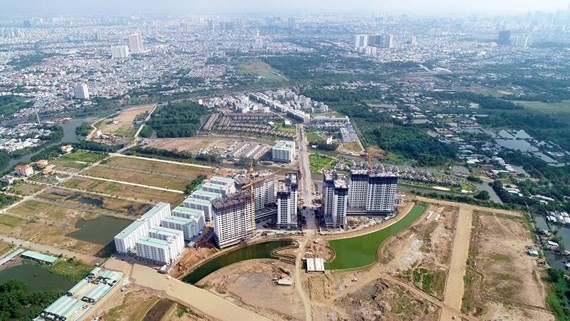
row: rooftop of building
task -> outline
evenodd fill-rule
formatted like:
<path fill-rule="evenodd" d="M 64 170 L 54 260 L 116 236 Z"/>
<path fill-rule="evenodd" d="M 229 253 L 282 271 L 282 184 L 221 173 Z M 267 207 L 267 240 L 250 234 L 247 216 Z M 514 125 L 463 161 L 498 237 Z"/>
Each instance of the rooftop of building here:
<path fill-rule="evenodd" d="M 229 197 L 223 200 L 219 199 L 212 201 L 212 205 L 214 209 L 218 210 L 222 210 L 229 207 L 238 206 L 247 204 L 251 202 L 251 198 L 249 193 L 247 192 L 239 192 L 233 194 Z"/>
<path fill-rule="evenodd" d="M 295 142 L 293 141 L 285 141 L 281 140 L 283 141 L 277 141 L 273 147 L 273 148 L 282 149 L 294 149 L 295 147 Z"/>
<path fill-rule="evenodd" d="M 145 238 L 141 238 L 135 243 L 139 244 L 154 247 L 165 249 L 168 249 L 169 245 L 170 244 L 166 241 L 154 238 L 148 237 L 143 237 Z"/>
<path fill-rule="evenodd" d="M 190 224 L 194 222 L 194 221 L 195 220 L 182 217 L 174 216 L 170 216 L 166 217 L 161 221 L 166 222 L 170 222 L 180 224 Z"/>
<path fill-rule="evenodd" d="M 163 235 L 171 237 L 176 237 L 180 236 L 181 232 L 181 231 L 176 230 L 169 228 L 160 226 L 156 226 L 152 228 L 148 231 Z"/>
<path fill-rule="evenodd" d="M 199 217 L 204 215 L 204 211 L 202 210 L 195 209 L 179 206 L 172 211 L 174 213 L 181 213 L 192 216 Z"/>
<path fill-rule="evenodd" d="M 204 200 L 202 199 L 192 198 L 188 198 L 183 202 L 191 204 L 196 204 L 200 205 L 209 206 L 214 202 L 212 201 Z"/>

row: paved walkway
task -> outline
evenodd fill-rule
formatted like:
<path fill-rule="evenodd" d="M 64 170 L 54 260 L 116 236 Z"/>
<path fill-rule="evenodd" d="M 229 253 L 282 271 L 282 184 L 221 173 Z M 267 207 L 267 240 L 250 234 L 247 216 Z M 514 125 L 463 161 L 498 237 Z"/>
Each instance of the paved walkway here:
<path fill-rule="evenodd" d="M 174 278 L 169 278 L 153 269 L 139 264 L 134 264 L 132 269 L 131 280 L 133 283 L 139 286 L 163 292 L 171 299 L 184 305 L 194 308 L 203 313 L 217 320 L 228 321 L 244 320 L 251 321 L 268 321 L 269 319 L 241 307 L 209 292 Z M 119 271 L 128 272 L 128 263 L 115 259 L 111 259 L 105 264 L 105 268 Z"/>
<path fill-rule="evenodd" d="M 462 310 L 461 309 L 464 292 L 464 278 L 466 271 L 466 264 L 468 258 L 473 216 L 473 210 L 467 207 L 461 206 L 459 211 L 452 251 L 449 271 L 444 296 L 444 304 L 458 311 Z M 455 315 L 453 312 L 447 309 L 443 309 L 440 317 L 440 321 L 451 321 Z"/>

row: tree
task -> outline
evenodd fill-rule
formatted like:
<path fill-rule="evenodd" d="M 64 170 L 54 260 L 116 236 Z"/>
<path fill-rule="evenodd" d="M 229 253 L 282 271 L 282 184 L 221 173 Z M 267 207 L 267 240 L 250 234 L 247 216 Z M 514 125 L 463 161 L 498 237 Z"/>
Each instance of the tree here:
<path fill-rule="evenodd" d="M 482 190 L 484 191 L 481 191 L 473 197 L 480 200 L 488 200 L 490 199 L 490 195 L 489 195 L 488 191 Z"/>

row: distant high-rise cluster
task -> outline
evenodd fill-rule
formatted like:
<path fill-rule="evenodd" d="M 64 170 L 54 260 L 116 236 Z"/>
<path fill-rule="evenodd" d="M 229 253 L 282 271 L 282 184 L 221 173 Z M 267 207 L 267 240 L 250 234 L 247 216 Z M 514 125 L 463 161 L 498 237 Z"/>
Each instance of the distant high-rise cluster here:
<path fill-rule="evenodd" d="M 355 169 L 350 171 L 350 176 L 344 175 L 334 171 L 328 171 L 324 173 L 323 192 L 323 205 L 322 209 L 327 227 L 334 228 L 342 228 L 346 227 L 347 219 L 347 214 L 368 215 L 381 214 L 385 215 L 393 213 L 396 201 L 396 197 L 398 178 L 396 174 L 374 169 Z"/>
<path fill-rule="evenodd" d="M 139 33 L 134 33 L 136 34 L 131 34 L 129 37 L 129 49 L 131 53 L 139 53 L 144 52 L 143 42 L 142 37 Z"/>
<path fill-rule="evenodd" d="M 513 35 L 511 30 L 501 30 L 498 35 L 497 44 L 501 46 L 510 46 L 523 48 L 527 48 L 530 44 L 530 37 L 527 35 Z"/>
<path fill-rule="evenodd" d="M 374 51 L 378 48 L 394 48 L 394 36 L 391 34 L 384 34 L 374 35 L 362 34 L 355 36 L 355 50 L 362 52 Z"/>

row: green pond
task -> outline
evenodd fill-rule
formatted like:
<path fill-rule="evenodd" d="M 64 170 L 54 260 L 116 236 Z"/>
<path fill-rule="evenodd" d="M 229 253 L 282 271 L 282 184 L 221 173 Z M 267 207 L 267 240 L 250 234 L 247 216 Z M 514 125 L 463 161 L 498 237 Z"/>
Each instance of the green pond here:
<path fill-rule="evenodd" d="M 101 216 L 92 220 L 80 220 L 76 223 L 75 228 L 79 228 L 80 230 L 65 235 L 75 239 L 101 245 L 107 245 L 112 242 L 115 236 L 134 221 L 107 216 Z"/>
<path fill-rule="evenodd" d="M 27 287 L 30 292 L 41 291 L 58 291 L 65 292 L 75 285 L 75 284 L 63 276 L 55 274 L 40 266 L 34 263 L 26 263 L 19 265 L 13 266 L 0 271 L 0 284 L 1 284 L 9 280 L 16 279 L 26 283 Z"/>
<path fill-rule="evenodd" d="M 326 270 L 337 270 L 361 268 L 376 262 L 378 249 L 383 242 L 390 236 L 398 234 L 410 226 L 422 215 L 426 208 L 425 204 L 416 204 L 408 214 L 399 221 L 390 226 L 369 234 L 356 237 L 335 240 L 329 241 L 329 245 L 335 252 L 335 257 L 333 261 L 325 264 Z"/>
<path fill-rule="evenodd" d="M 183 279 L 184 282 L 195 284 L 203 278 L 212 273 L 226 266 L 242 261 L 252 259 L 273 258 L 272 251 L 276 249 L 292 245 L 292 241 L 288 240 L 282 240 L 278 241 L 273 241 L 251 245 L 227 253 L 206 262 L 194 270 Z"/>

